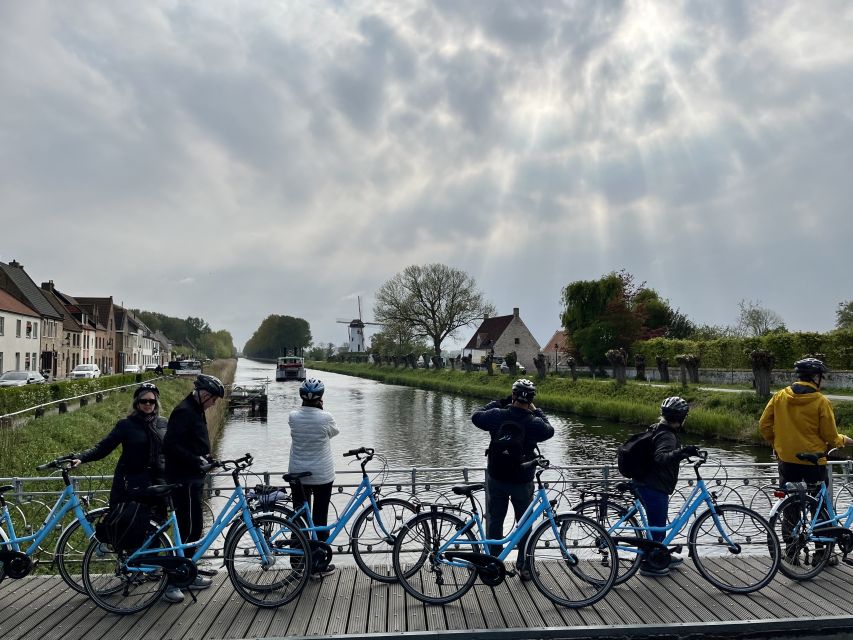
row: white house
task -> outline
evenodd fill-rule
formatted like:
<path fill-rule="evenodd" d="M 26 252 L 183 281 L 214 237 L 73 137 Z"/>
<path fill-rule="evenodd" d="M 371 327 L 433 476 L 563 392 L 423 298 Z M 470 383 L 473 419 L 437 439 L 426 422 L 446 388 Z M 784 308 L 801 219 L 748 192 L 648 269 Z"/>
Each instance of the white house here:
<path fill-rule="evenodd" d="M 26 370 L 39 371 L 40 333 L 41 317 L 39 313 L 4 290 L 0 290 L 0 373 L 11 370 Z"/>
<path fill-rule="evenodd" d="M 518 362 L 529 371 L 535 370 L 534 359 L 540 351 L 540 346 L 520 317 L 519 308 L 514 308 L 512 315 L 485 318 L 472 337 L 462 351 L 463 356 L 472 355 L 472 362 L 478 363 L 490 353 L 497 357 L 503 357 L 510 352 L 516 352 Z"/>

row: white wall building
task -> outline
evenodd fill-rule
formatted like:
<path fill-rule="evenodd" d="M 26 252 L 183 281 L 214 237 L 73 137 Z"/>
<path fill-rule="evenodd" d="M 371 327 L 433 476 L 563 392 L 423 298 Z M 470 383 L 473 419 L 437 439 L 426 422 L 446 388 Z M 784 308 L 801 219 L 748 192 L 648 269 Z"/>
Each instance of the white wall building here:
<path fill-rule="evenodd" d="M 40 314 L 5 291 L 0 290 L 0 373 L 12 370 L 24 370 L 39 371 L 40 340 L 41 328 Z"/>

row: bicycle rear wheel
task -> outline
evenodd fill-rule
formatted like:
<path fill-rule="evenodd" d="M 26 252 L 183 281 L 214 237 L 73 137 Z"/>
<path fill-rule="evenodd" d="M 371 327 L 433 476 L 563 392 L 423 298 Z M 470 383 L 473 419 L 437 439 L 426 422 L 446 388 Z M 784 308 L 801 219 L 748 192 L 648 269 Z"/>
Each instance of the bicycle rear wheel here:
<path fill-rule="evenodd" d="M 82 577 L 86 592 L 98 606 L 112 613 L 123 615 L 133 614 L 147 609 L 161 598 L 167 587 L 168 575 L 159 567 L 150 572 L 133 571 L 126 566 L 127 553 L 115 551 L 109 544 L 99 542 L 94 536 L 84 552 L 82 563 Z M 170 551 L 163 551 L 158 554 L 155 549 L 169 547 L 169 539 L 161 532 L 148 546 L 146 556 L 151 557 L 158 555 L 175 555 Z M 146 567 L 143 557 L 136 564 L 141 567 Z"/>
<path fill-rule="evenodd" d="M 790 495 L 783 501 L 769 522 L 778 537 L 781 551 L 781 560 L 779 569 L 786 577 L 800 581 L 808 580 L 819 574 L 826 566 L 832 554 L 834 543 L 817 542 L 813 539 L 819 534 L 811 527 L 814 520 L 826 522 L 830 519 L 825 507 L 821 507 L 821 513 L 815 518 L 819 502 L 812 496 Z"/>
<path fill-rule="evenodd" d="M 477 539 L 462 519 L 444 511 L 437 510 L 419 514 L 407 522 L 396 537 L 392 555 L 394 572 L 403 588 L 416 599 L 431 604 L 444 604 L 460 598 L 472 587 L 477 576 L 476 568 L 469 563 L 459 560 L 451 561 L 438 551 L 454 537 L 472 541 Z M 478 544 L 452 544 L 448 551 L 472 552 L 480 550 Z"/>
<path fill-rule="evenodd" d="M 773 579 L 779 567 L 780 560 L 778 537 L 767 521 L 756 512 L 738 505 L 717 505 L 698 516 L 688 534 L 688 546 L 696 568 L 704 578 L 723 591 L 734 593 L 751 593 L 764 587 Z"/>
<path fill-rule="evenodd" d="M 602 562 L 602 557 L 618 558 L 616 547 L 604 528 L 591 519 L 574 513 L 555 516 L 553 524 L 548 518 L 530 536 L 526 552 L 534 584 L 547 597 L 553 602 L 566 607 L 577 608 L 590 605 L 605 597 L 615 583 L 619 566 L 619 562 Z"/>
<path fill-rule="evenodd" d="M 258 607 L 269 608 L 278 607 L 298 597 L 308 581 L 311 567 L 311 552 L 307 539 L 292 522 L 278 516 L 266 514 L 253 518 L 253 529 L 248 528 L 244 523 L 240 523 L 229 537 L 228 545 L 224 551 L 224 559 L 229 576 L 235 589 L 244 599 Z"/>
<path fill-rule="evenodd" d="M 417 510 L 410 502 L 397 498 L 387 498 L 378 501 L 375 510 L 371 504 L 361 512 L 353 525 L 351 532 L 352 553 L 356 563 L 362 571 L 374 580 L 389 583 L 396 582 L 397 578 L 393 568 L 392 552 L 395 539 L 403 524 L 416 514 Z"/>
<path fill-rule="evenodd" d="M 624 506 L 609 500 L 596 499 L 583 502 L 573 509 L 576 513 L 592 519 L 604 528 L 611 537 L 643 538 L 647 537 L 645 532 L 636 516 L 632 515 L 626 518 L 627 510 Z M 619 584 L 631 578 L 638 571 L 641 561 L 641 557 L 637 545 L 626 542 L 613 541 L 617 551 L 617 575 L 614 584 Z M 612 560 L 603 549 L 600 560 L 604 566 Z M 621 521 L 620 526 L 616 526 Z"/>
<path fill-rule="evenodd" d="M 75 519 L 65 529 L 58 540 L 54 556 L 54 562 L 64 580 L 71 588 L 80 593 L 86 593 L 82 575 L 82 567 L 83 557 L 91 539 L 79 521 Z M 87 520 L 94 528 L 109 509 L 105 507 L 89 511 L 86 515 Z"/>

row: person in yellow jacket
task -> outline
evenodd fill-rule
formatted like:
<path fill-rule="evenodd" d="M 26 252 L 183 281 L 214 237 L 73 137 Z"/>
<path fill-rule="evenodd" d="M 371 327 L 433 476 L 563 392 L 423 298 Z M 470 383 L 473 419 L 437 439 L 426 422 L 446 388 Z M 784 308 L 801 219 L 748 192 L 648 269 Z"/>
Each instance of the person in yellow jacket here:
<path fill-rule="evenodd" d="M 814 483 L 827 480 L 825 461 L 818 466 L 797 459 L 796 454 L 802 452 L 824 452 L 829 449 L 853 444 L 853 439 L 838 433 L 831 403 L 820 391 L 824 376 L 829 371 L 825 364 L 816 358 L 806 358 L 796 362 L 794 368 L 799 380 L 775 394 L 765 407 L 759 422 L 759 428 L 762 436 L 774 449 L 778 459 L 779 485 L 783 486 L 788 482 L 804 481 Z"/>

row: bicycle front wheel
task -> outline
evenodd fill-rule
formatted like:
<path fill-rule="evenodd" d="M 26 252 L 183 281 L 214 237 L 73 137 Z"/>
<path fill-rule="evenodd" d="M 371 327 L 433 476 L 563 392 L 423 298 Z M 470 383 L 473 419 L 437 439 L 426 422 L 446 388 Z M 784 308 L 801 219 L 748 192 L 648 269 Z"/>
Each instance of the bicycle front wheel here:
<path fill-rule="evenodd" d="M 148 572 L 128 568 L 126 561 L 128 554 L 114 550 L 112 546 L 98 541 L 96 537 L 92 537 L 83 557 L 82 564 L 82 577 L 86 592 L 98 606 L 112 613 L 123 615 L 133 614 L 147 609 L 160 599 L 167 588 L 168 576 L 159 566 Z M 156 549 L 170 547 L 168 538 L 161 532 L 147 547 L 146 556 L 152 557 L 158 555 Z M 143 557 L 134 563 L 138 568 L 146 567 Z M 175 555 L 170 551 L 161 551 L 161 555 Z"/>
<path fill-rule="evenodd" d="M 703 577 L 721 590 L 732 593 L 751 593 L 764 587 L 773 579 L 780 565 L 778 537 L 765 518 L 750 509 L 737 505 L 717 505 L 702 513 L 695 521 L 688 534 L 688 547 L 696 568 Z"/>
<path fill-rule="evenodd" d="M 258 607 L 273 608 L 283 605 L 299 596 L 309 580 L 311 564 L 311 552 L 307 539 L 292 522 L 278 516 L 266 514 L 253 518 L 253 528 L 248 528 L 243 522 L 237 526 L 224 551 L 224 561 L 233 586 L 244 599 Z"/>
<path fill-rule="evenodd" d="M 477 538 L 463 520 L 453 514 L 437 510 L 419 514 L 407 522 L 400 531 L 395 540 L 392 557 L 395 575 L 405 590 L 415 598 L 429 604 L 444 604 L 460 598 L 472 587 L 477 576 L 476 568 L 468 562 L 448 559 L 444 553 L 451 551 L 466 552 L 479 551 L 479 546 L 474 544 L 453 544 L 442 552 L 442 547 L 455 538 L 474 542 Z"/>
<path fill-rule="evenodd" d="M 371 578 L 380 582 L 392 583 L 398 581 L 393 569 L 392 552 L 395 539 L 403 524 L 417 513 L 416 507 L 409 502 L 398 498 L 387 498 L 377 501 L 376 509 L 371 505 L 363 510 L 354 523 L 351 532 L 351 543 L 354 560 L 361 570 Z"/>
<path fill-rule="evenodd" d="M 578 514 L 592 519 L 604 528 L 611 537 L 645 538 L 646 534 L 636 515 L 626 516 L 627 510 L 624 506 L 609 500 L 597 499 L 583 502 L 573 509 Z M 616 561 L 618 565 L 615 584 L 619 584 L 631 578 L 638 570 L 641 562 L 641 558 L 637 544 L 613 541 L 617 551 Z M 612 560 L 603 550 L 601 556 L 601 562 L 605 566 Z"/>
<path fill-rule="evenodd" d="M 577 608 L 590 605 L 605 597 L 616 581 L 619 562 L 602 562 L 602 558 L 617 558 L 617 550 L 606 530 L 592 519 L 572 513 L 555 516 L 553 524 L 549 518 L 535 530 L 529 539 L 526 554 L 533 581 L 539 591 L 553 602 L 566 607 Z"/>
<path fill-rule="evenodd" d="M 71 588 L 80 593 L 86 594 L 82 576 L 82 565 L 83 557 L 91 538 L 86 532 L 79 520 L 74 519 L 65 529 L 58 540 L 54 556 L 54 561 L 63 579 Z M 91 510 L 86 514 L 86 518 L 93 528 L 98 524 L 100 520 L 107 512 L 107 507 Z"/>
<path fill-rule="evenodd" d="M 786 577 L 800 581 L 808 580 L 819 574 L 826 566 L 832 554 L 834 543 L 818 542 L 814 538 L 820 534 L 812 528 L 812 523 L 816 521 L 828 522 L 830 518 L 825 507 L 820 507 L 820 513 L 815 517 L 818 510 L 818 501 L 811 495 L 800 496 L 791 494 L 783 501 L 769 522 L 778 537 L 780 545 L 781 559 L 779 569 Z"/>

